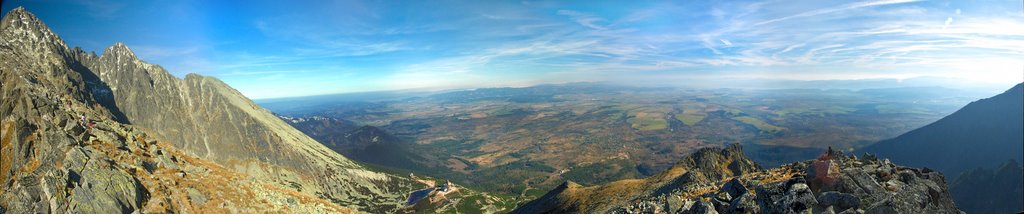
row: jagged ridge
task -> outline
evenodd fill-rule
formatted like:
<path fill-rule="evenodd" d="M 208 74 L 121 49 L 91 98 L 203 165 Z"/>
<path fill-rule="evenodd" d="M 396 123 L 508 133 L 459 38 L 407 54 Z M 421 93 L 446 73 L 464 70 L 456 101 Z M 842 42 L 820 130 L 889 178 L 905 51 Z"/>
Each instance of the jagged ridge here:
<path fill-rule="evenodd" d="M 16 8 L 4 17 L 1 30 L 0 56 L 3 60 L 3 99 L 4 141 L 0 148 L 3 152 L 0 172 L 4 187 L 2 192 L 3 206 L 29 210 L 72 210 L 60 205 L 68 199 L 50 195 L 61 195 L 47 189 L 67 180 L 58 172 L 68 169 L 61 166 L 30 168 L 32 162 L 59 163 L 67 158 L 61 155 L 76 148 L 88 147 L 94 141 L 64 130 L 79 115 L 84 115 L 110 127 L 131 127 L 125 129 L 147 134 L 152 139 L 162 139 L 181 150 L 182 156 L 214 161 L 213 165 L 226 166 L 227 171 L 236 172 L 260 184 L 286 192 L 328 199 L 332 202 L 365 211 L 388 211 L 400 207 L 406 192 L 419 185 L 405 178 L 370 171 L 335 153 L 294 129 L 217 79 L 194 74 L 178 79 L 159 66 L 146 63 L 138 59 L 126 45 L 118 43 L 106 49 L 101 57 L 78 48 L 70 49 L 36 17 L 22 8 Z M 151 203 L 152 199 L 143 198 L 130 203 L 117 200 L 123 210 L 136 210 Z M 118 135 L 98 142 L 127 144 L 138 135 Z M 40 175 L 54 177 L 41 184 L 33 181 Z M 142 157 L 157 155 L 128 150 Z M 38 193 L 46 193 L 48 197 L 39 197 Z"/>

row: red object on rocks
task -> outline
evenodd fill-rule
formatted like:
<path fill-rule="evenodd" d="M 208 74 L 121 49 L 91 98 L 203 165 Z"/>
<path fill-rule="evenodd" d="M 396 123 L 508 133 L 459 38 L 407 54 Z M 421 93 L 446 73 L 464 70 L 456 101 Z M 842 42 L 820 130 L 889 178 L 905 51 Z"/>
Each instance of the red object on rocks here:
<path fill-rule="evenodd" d="M 813 162 L 808 170 L 808 178 L 813 189 L 819 189 L 823 188 L 830 189 L 836 185 L 841 176 L 840 163 L 836 153 L 830 147 L 828 151 L 820 156 L 815 160 Z"/>

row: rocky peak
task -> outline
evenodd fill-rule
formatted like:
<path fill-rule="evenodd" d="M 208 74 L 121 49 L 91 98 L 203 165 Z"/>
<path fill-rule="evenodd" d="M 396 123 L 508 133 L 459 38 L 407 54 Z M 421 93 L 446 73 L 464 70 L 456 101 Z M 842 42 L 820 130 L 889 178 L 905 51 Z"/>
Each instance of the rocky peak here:
<path fill-rule="evenodd" d="M 691 155 L 676 163 L 672 168 L 681 171 L 700 171 L 702 175 L 710 176 L 713 179 L 717 179 L 722 176 L 736 176 L 760 170 L 760 166 L 747 157 L 739 144 L 731 144 L 723 148 L 707 148 L 701 149 Z M 674 171 L 670 169 L 669 172 Z"/>
<path fill-rule="evenodd" d="M 19 7 L 12 10 L 4 17 L 0 27 L 0 42 L 17 50 L 30 52 L 57 51 L 63 53 L 67 48 L 66 44 L 41 21 L 33 14 L 22 7 Z"/>
<path fill-rule="evenodd" d="M 112 57 L 120 61 L 122 60 L 131 62 L 137 60 L 137 58 L 132 50 L 126 45 L 122 42 L 118 42 L 113 45 L 105 49 L 105 50 L 102 56 L 104 58 L 108 58 Z"/>
<path fill-rule="evenodd" d="M 159 66 L 147 63 L 137 58 L 134 52 L 126 45 L 122 42 L 117 42 L 104 50 L 102 55 L 96 61 L 100 63 L 92 64 L 91 69 L 106 82 L 110 82 L 113 88 L 119 88 L 122 82 L 151 82 L 155 81 L 168 82 L 174 77 L 168 72 Z"/>

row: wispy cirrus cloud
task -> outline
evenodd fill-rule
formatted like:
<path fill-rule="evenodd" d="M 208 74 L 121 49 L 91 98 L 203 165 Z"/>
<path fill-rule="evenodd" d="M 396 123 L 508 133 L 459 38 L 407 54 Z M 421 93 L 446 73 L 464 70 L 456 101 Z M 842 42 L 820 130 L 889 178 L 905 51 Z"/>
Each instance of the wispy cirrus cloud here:
<path fill-rule="evenodd" d="M 731 76 L 742 75 L 731 70 L 763 70 L 744 74 L 799 79 L 832 77 L 836 78 L 921 75 L 960 76 L 992 80 L 1014 75 L 1010 68 L 1024 65 L 1012 58 L 1022 56 L 1024 33 L 1007 29 L 1022 25 L 1021 21 L 1008 17 L 963 14 L 959 8 L 942 9 L 928 2 L 908 0 L 893 0 L 830 4 L 818 3 L 809 7 L 793 7 L 787 2 L 730 3 L 726 5 L 710 5 L 711 9 L 674 5 L 630 9 L 618 16 L 556 4 L 503 10 L 500 14 L 477 10 L 471 14 L 479 19 L 459 19 L 459 27 L 446 29 L 464 40 L 462 45 L 447 43 L 439 46 L 404 37 L 382 43 L 354 42 L 364 48 L 379 48 L 378 54 L 389 55 L 396 52 L 438 51 L 435 56 L 400 62 L 385 71 L 379 82 L 381 88 L 433 88 L 482 86 L 544 81 L 551 78 L 587 80 L 643 79 L 647 72 L 652 77 L 673 73 L 704 76 L 726 73 Z M 951 71 L 970 67 L 972 60 L 959 60 L 966 57 L 998 64 L 981 66 L 995 71 L 971 73 Z M 348 53 L 364 52 L 352 47 L 342 48 Z M 771 75 L 773 70 L 788 72 Z M 411 47 L 431 47 L 427 49 L 415 49 Z"/>
<path fill-rule="evenodd" d="M 76 7 L 125 16 L 115 29 L 137 29 L 130 45 L 142 57 L 156 59 L 175 74 L 197 72 L 221 77 L 247 95 L 258 98 L 376 90 L 502 86 L 512 84 L 606 80 L 656 83 L 688 77 L 738 76 L 797 79 L 932 75 L 1007 82 L 1024 78 L 1020 72 L 1024 64 L 1024 17 L 1022 2 L 1014 0 L 974 1 L 863 0 L 854 1 L 799 0 L 795 1 L 657 2 L 622 4 L 615 2 L 591 2 L 587 4 L 549 1 L 497 2 L 491 1 L 394 3 L 365 1 L 336 1 L 319 4 L 267 1 L 244 5 L 188 2 L 175 3 L 175 11 L 189 12 L 170 20 L 182 26 L 173 31 L 151 31 L 141 22 L 162 11 L 138 2 L 110 8 L 86 6 L 93 1 L 84 1 Z M 103 17 L 94 23 L 70 22 L 59 26 L 72 26 L 71 31 L 83 31 L 86 26 L 111 22 Z M 102 39 L 70 36 L 67 41 L 107 41 Z"/>
<path fill-rule="evenodd" d="M 796 12 L 788 9 L 785 2 L 764 2 L 716 7 L 712 10 L 702 10 L 703 15 L 711 18 L 705 26 L 674 26 L 662 23 L 652 26 L 647 21 L 662 22 L 670 17 L 660 17 L 656 14 L 685 14 L 686 11 L 672 11 L 683 7 L 660 10 L 648 8 L 617 17 L 560 8 L 554 12 L 577 25 L 556 25 L 564 31 L 535 34 L 528 38 L 501 43 L 508 45 L 438 60 L 445 63 L 416 64 L 404 67 L 404 71 L 459 71 L 458 73 L 486 72 L 519 67 L 528 70 L 549 70 L 560 73 L 619 75 L 642 75 L 643 71 L 691 73 L 764 68 L 771 70 L 811 67 L 819 68 L 806 76 L 826 77 L 830 74 L 845 78 L 850 77 L 841 73 L 878 71 L 877 76 L 894 76 L 919 75 L 921 70 L 969 67 L 965 66 L 948 66 L 948 62 L 965 63 L 970 61 L 949 59 L 968 57 L 986 61 L 1004 63 L 1001 70 L 985 75 L 962 73 L 953 76 L 995 80 L 1017 72 L 1006 68 L 1024 65 L 1011 59 L 1022 56 L 1021 47 L 1014 39 L 1021 39 L 1019 32 L 1006 31 L 1022 23 L 1011 18 L 980 16 L 965 18 L 963 22 L 942 22 L 943 18 L 961 15 L 958 9 L 939 10 L 921 1 L 868 1 L 820 6 L 814 9 Z M 935 71 L 935 75 L 958 74 L 954 71 Z M 901 74 L 890 74 L 894 70 L 907 70 Z M 800 74 L 786 73 L 784 77 Z M 819 69 L 830 65 L 833 69 Z M 439 72 L 438 76 L 452 73 Z"/>
<path fill-rule="evenodd" d="M 755 23 L 754 26 L 769 24 L 798 18 L 803 18 L 823 15 L 857 9 L 869 7 L 888 5 L 895 4 L 900 4 L 920 1 L 922 0 L 885 0 L 881 1 L 871 1 L 857 2 L 843 5 L 836 7 L 830 7 L 812 10 L 778 18 L 763 21 Z"/>
<path fill-rule="evenodd" d="M 607 28 L 598 24 L 598 22 L 604 22 L 607 20 L 588 14 L 571 10 L 559 10 L 557 13 L 560 15 L 570 16 L 572 20 L 581 25 L 589 28 L 599 30 L 603 30 L 607 29 Z"/>

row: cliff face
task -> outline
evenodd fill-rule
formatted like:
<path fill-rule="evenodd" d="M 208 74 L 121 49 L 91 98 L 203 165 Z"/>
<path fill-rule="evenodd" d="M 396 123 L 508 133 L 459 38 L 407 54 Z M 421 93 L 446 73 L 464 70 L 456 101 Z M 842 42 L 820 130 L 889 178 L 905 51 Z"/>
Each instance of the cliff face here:
<path fill-rule="evenodd" d="M 408 179 L 370 171 L 323 146 L 256 105 L 218 79 L 192 74 L 180 80 L 160 67 L 138 60 L 128 47 L 121 43 L 108 47 L 101 56 L 70 48 L 31 13 L 19 7 L 4 17 L 1 29 L 0 53 L 3 82 L 1 108 L 3 124 L 3 142 L 0 147 L 1 206 L 9 210 L 41 210 L 60 211 L 91 206 L 135 210 L 172 200 L 157 201 L 156 186 L 145 185 L 145 180 L 162 178 L 160 167 L 135 169 L 173 150 L 179 155 L 170 162 L 197 166 L 195 172 L 224 172 L 211 175 L 234 179 L 261 190 L 243 188 L 237 191 L 263 192 L 268 189 L 300 196 L 287 200 L 292 205 L 327 201 L 320 207 L 338 207 L 332 203 L 364 211 L 379 212 L 393 210 L 401 206 L 405 194 L 418 185 Z M 79 193 L 98 188 L 104 190 L 117 189 L 121 192 L 104 193 L 112 200 L 83 202 L 74 198 L 94 195 Z M 104 128 L 78 124 L 82 115 Z M 78 184 L 86 186 L 61 190 L 64 186 Z M 191 174 L 180 166 L 176 170 Z M 259 205 L 247 206 L 260 211 Z M 182 182 L 170 182 L 172 187 Z"/>
<path fill-rule="evenodd" d="M 618 181 L 603 186 L 585 187 L 569 182 L 558 187 L 545 195 L 518 208 L 513 213 L 734 213 L 841 213 L 959 213 L 949 195 L 944 177 L 940 173 L 926 169 L 905 168 L 870 156 L 862 159 L 830 152 L 815 160 L 794 163 L 767 170 L 760 170 L 744 155 L 736 144 L 723 149 L 701 149 L 663 173 L 644 179 Z"/>

